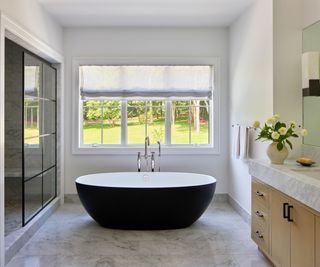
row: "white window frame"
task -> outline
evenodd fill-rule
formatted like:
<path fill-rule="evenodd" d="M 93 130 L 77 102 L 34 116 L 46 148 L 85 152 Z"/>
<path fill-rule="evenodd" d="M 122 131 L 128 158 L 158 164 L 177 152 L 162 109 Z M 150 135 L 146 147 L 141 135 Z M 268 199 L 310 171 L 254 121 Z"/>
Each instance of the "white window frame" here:
<path fill-rule="evenodd" d="M 72 125 L 72 154 L 89 154 L 96 155 L 100 154 L 111 155 L 126 154 L 128 155 L 135 154 L 139 151 L 143 151 L 145 145 L 112 145 L 90 146 L 81 146 L 82 134 L 82 107 L 80 99 L 79 82 L 79 67 L 82 65 L 91 65 L 95 64 L 102 65 L 209 65 L 213 66 L 214 84 L 212 98 L 210 106 L 209 139 L 211 144 L 205 145 L 178 145 L 174 144 L 170 145 L 166 145 L 162 144 L 162 154 L 182 154 L 186 155 L 191 154 L 220 154 L 220 92 L 221 84 L 220 59 L 217 57 L 163 57 L 156 58 L 152 57 L 147 57 L 137 58 L 133 57 L 115 58 L 111 57 L 105 58 L 85 57 L 75 57 L 72 61 L 72 112 L 73 116 Z M 126 105 L 122 105 L 121 116 L 126 117 Z M 121 136 L 122 141 L 127 135 L 126 131 L 122 131 Z M 156 150 L 157 145 L 151 145 L 151 150 Z M 167 102 L 166 111 L 170 110 Z M 170 122 L 166 119 L 166 126 Z M 166 130 L 166 138 L 168 138 L 167 134 Z M 126 130 L 126 127 L 121 128 Z"/>

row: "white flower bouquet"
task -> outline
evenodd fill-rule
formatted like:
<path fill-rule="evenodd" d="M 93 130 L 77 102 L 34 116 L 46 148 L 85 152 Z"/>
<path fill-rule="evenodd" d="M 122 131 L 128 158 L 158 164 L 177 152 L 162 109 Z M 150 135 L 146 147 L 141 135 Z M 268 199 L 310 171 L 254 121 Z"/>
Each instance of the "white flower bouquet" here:
<path fill-rule="evenodd" d="M 292 143 L 288 139 L 292 137 L 295 138 L 299 137 L 297 130 L 297 124 L 293 121 L 289 122 L 288 127 L 286 123 L 280 122 L 280 115 L 274 115 L 265 122 L 262 128 L 259 121 L 255 121 L 253 124 L 253 128 L 261 129 L 256 140 L 268 141 L 269 140 L 277 143 L 277 148 L 280 152 L 285 146 L 287 143 L 291 149 L 293 148 Z M 300 136 L 306 136 L 308 133 L 306 129 L 302 129 L 300 132 Z"/>

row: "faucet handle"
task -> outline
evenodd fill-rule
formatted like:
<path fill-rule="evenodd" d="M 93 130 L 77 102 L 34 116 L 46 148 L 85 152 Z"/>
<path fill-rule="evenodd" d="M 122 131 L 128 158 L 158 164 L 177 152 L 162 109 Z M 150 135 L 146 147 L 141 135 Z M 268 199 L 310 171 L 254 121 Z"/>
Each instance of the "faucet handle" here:
<path fill-rule="evenodd" d="M 151 152 L 151 168 L 152 172 L 154 172 L 155 166 L 155 152 Z"/>
<path fill-rule="evenodd" d="M 137 157 L 137 167 L 139 173 L 141 170 L 141 154 L 142 153 L 138 152 Z"/>

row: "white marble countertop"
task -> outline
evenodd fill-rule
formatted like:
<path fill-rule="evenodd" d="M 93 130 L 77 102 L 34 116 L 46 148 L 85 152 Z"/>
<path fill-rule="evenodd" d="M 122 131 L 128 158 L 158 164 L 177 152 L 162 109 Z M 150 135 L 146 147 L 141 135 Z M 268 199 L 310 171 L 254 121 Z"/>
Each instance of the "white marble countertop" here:
<path fill-rule="evenodd" d="M 308 167 L 299 166 L 295 161 L 289 161 L 282 165 L 278 165 L 272 164 L 265 160 L 249 160 L 249 173 L 253 176 L 265 183 L 276 189 L 308 206 L 316 211 L 320 212 L 320 166 Z"/>

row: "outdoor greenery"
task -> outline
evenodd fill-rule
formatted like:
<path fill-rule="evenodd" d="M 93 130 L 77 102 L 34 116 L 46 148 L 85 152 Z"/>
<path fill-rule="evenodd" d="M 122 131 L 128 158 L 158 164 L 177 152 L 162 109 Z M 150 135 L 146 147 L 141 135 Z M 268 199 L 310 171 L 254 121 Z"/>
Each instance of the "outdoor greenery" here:
<path fill-rule="evenodd" d="M 90 101 L 84 101 L 84 106 L 83 115 L 84 119 L 83 128 L 83 144 L 100 144 L 102 139 L 104 144 L 121 144 L 121 122 L 120 118 L 121 114 L 121 105 L 120 101 Z M 208 124 L 209 114 L 208 103 L 205 101 L 191 101 L 172 101 L 172 127 L 171 138 L 173 144 L 187 144 L 191 143 L 204 144 L 208 144 Z M 165 142 L 165 101 L 128 101 L 127 106 L 127 126 L 128 144 L 140 144 L 144 142 L 145 134 L 150 137 L 152 144 L 159 140 L 163 143 Z M 189 143 L 189 126 L 191 133 L 191 140 Z M 192 127 L 189 124 L 189 115 L 191 119 Z"/>
<path fill-rule="evenodd" d="M 177 120 L 175 124 L 172 128 L 171 134 L 172 144 L 189 144 L 189 124 L 187 123 L 187 119 L 181 119 Z M 145 132 L 145 125 L 140 123 L 139 123 L 138 119 L 128 122 L 128 144 L 141 144 L 144 142 Z M 101 139 L 101 124 L 85 124 L 83 130 L 84 144 L 99 144 Z M 104 134 L 103 135 L 103 144 L 121 144 L 120 135 L 121 127 L 118 123 L 113 127 L 104 122 L 103 127 Z M 164 119 L 160 119 L 154 121 L 153 125 L 148 125 L 147 128 L 148 134 L 150 138 L 151 143 L 155 144 L 158 139 L 164 144 Z M 208 124 L 204 124 L 200 126 L 200 134 L 196 134 L 195 131 L 191 131 L 192 143 L 203 144 L 208 144 Z"/>
<path fill-rule="evenodd" d="M 109 125 L 110 124 L 114 127 L 116 123 L 116 119 L 117 120 L 120 118 L 121 114 L 120 101 L 97 101 L 92 100 L 88 101 L 84 101 L 83 117 L 85 121 L 92 121 L 104 119 L 102 120 L 108 120 Z"/>
<path fill-rule="evenodd" d="M 121 102 L 113 100 L 109 101 L 101 101 L 89 100 L 83 102 L 83 144 L 101 144 L 101 139 L 103 144 L 121 144 Z M 172 107 L 171 144 L 208 144 L 209 141 L 208 130 L 209 110 L 207 101 L 176 101 L 172 101 Z M 165 144 L 165 101 L 128 101 L 127 106 L 127 128 L 128 144 L 142 144 L 146 134 L 150 137 L 151 143 L 155 143 L 159 140 Z M 33 122 L 27 121 L 27 127 L 25 127 L 25 137 L 27 138 L 39 136 L 39 132 L 36 126 L 36 121 Z M 27 141 L 30 144 L 35 144 L 39 142 L 39 138 L 32 138 Z"/>

